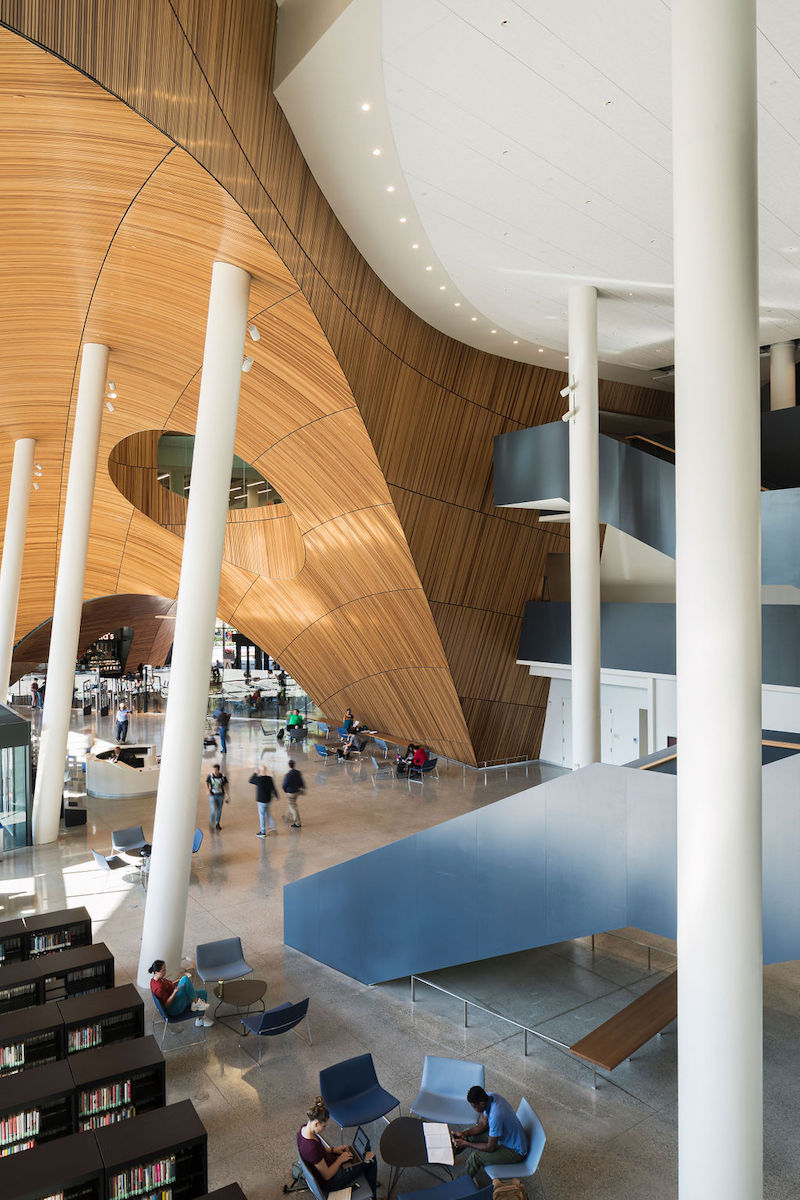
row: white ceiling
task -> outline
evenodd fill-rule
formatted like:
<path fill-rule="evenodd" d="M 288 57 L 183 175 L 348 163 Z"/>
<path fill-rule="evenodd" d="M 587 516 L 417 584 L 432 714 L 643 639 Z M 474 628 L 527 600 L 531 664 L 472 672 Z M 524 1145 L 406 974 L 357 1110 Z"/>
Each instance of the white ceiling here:
<path fill-rule="evenodd" d="M 353 241 L 392 291 L 430 324 L 483 350 L 563 369 L 567 345 L 566 296 L 570 282 L 592 282 L 600 288 L 599 349 L 603 376 L 651 382 L 654 371 L 672 364 L 672 230 L 670 100 L 670 10 L 664 0 L 349 0 L 282 0 L 275 90 L 312 171 Z M 762 0 L 758 9 L 761 339 L 763 345 L 800 338 L 800 14 L 795 0 Z"/>

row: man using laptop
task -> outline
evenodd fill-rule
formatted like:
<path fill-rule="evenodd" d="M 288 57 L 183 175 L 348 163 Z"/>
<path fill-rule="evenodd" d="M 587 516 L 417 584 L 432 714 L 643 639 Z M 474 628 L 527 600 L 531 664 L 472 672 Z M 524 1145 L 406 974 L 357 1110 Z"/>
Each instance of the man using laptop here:
<path fill-rule="evenodd" d="M 474 1085 L 467 1094 L 467 1101 L 479 1116 L 474 1126 L 453 1133 L 453 1147 L 456 1152 L 469 1148 L 471 1152 L 465 1163 L 464 1170 L 480 1186 L 485 1186 L 478 1177 L 488 1178 L 482 1170 L 485 1165 L 513 1164 L 523 1161 L 528 1152 L 528 1141 L 526 1133 L 508 1101 L 497 1093 L 486 1093 L 482 1087 Z"/>

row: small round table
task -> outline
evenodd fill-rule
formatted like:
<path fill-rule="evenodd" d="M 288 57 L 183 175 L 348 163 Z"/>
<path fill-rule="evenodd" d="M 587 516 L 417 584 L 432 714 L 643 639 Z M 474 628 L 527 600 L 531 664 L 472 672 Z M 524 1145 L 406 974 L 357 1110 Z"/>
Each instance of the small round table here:
<path fill-rule="evenodd" d="M 411 1167 L 428 1168 L 429 1162 L 422 1119 L 414 1117 L 401 1117 L 392 1120 L 381 1135 L 379 1148 L 381 1160 L 390 1168 L 390 1176 L 386 1199 L 389 1200 L 404 1168 Z M 452 1177 L 452 1169 L 446 1164 L 438 1163 L 431 1165 L 440 1166 Z"/>
<path fill-rule="evenodd" d="M 248 1013 L 253 1005 L 260 1003 L 262 1011 L 265 1011 L 264 995 L 267 989 L 266 981 L 249 978 L 218 983 L 213 989 L 213 993 L 218 1002 L 214 1010 L 214 1018 L 224 1022 L 232 1017 L 239 1018 Z M 234 1007 L 236 1011 L 219 1019 L 217 1015 L 222 1003 Z"/>

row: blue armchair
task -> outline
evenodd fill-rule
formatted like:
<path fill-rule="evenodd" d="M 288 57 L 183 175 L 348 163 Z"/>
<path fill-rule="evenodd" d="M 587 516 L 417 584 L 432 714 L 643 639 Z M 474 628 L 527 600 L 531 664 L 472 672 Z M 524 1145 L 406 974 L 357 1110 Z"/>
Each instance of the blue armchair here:
<path fill-rule="evenodd" d="M 153 1018 L 153 1026 L 159 1018 L 164 1024 L 163 1032 L 159 1044 L 160 1048 L 163 1049 L 168 1029 L 173 1028 L 189 1020 L 196 1021 L 199 1013 L 192 1011 L 191 1007 L 176 1015 L 170 1014 L 151 991 L 152 997 L 156 1012 Z M 200 1037 L 191 1042 L 183 1042 L 182 1045 L 186 1046 L 198 1044 L 205 1041 L 206 1027 L 201 1025 L 202 1032 Z"/>
<path fill-rule="evenodd" d="M 287 1002 L 263 1013 L 243 1016 L 241 1020 L 243 1034 L 252 1033 L 257 1037 L 258 1047 L 258 1058 L 254 1059 L 261 1068 L 262 1062 L 262 1038 L 275 1036 L 292 1031 L 309 1045 L 313 1045 L 308 1017 L 309 997 L 297 1003 Z M 306 1038 L 297 1032 L 296 1028 L 304 1019 L 306 1023 Z M 249 1057 L 254 1057 L 245 1050 Z"/>
<path fill-rule="evenodd" d="M 253 972 L 253 968 L 244 959 L 241 939 L 237 937 L 196 945 L 196 971 L 204 983 L 208 982 L 215 983 L 219 981 L 226 982 L 239 979 Z"/>
<path fill-rule="evenodd" d="M 485 1067 L 478 1063 L 435 1056 L 425 1056 L 420 1090 L 410 1109 L 411 1113 L 425 1120 L 449 1124 L 472 1125 L 475 1119 L 475 1112 L 465 1098 L 472 1085 L 485 1086 Z"/>
<path fill-rule="evenodd" d="M 386 1113 L 401 1105 L 399 1100 L 380 1086 L 371 1054 L 365 1054 L 341 1062 L 319 1072 L 320 1093 L 328 1108 L 330 1115 L 342 1129 L 367 1124 L 381 1118 L 387 1120 Z"/>
<path fill-rule="evenodd" d="M 315 1200 L 327 1200 L 327 1195 L 313 1169 L 300 1158 L 299 1163 L 310 1194 Z M 366 1200 L 371 1194 L 365 1179 L 361 1178 L 355 1181 L 352 1187 L 350 1200 Z"/>

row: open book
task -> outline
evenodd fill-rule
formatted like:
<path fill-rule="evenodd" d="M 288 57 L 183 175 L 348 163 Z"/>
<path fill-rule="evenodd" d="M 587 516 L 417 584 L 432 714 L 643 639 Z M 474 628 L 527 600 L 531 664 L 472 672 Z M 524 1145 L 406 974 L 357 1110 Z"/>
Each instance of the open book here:
<path fill-rule="evenodd" d="M 423 1122 L 423 1128 L 427 1152 L 428 1162 L 451 1165 L 455 1164 L 451 1137 L 448 1124 Z"/>

